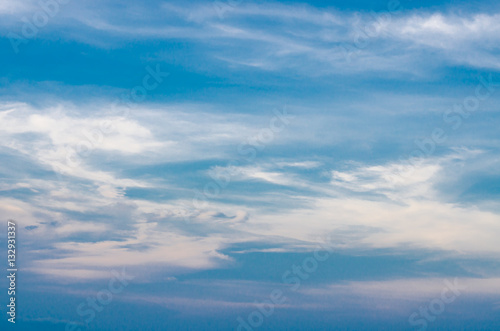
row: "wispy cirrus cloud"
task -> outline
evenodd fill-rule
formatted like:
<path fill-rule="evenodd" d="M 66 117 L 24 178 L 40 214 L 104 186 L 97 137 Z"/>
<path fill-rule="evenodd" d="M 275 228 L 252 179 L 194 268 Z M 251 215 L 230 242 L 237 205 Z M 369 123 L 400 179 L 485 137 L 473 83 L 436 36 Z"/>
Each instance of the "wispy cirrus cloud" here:
<path fill-rule="evenodd" d="M 138 265 L 145 263 L 186 268 L 214 268 L 227 260 L 217 252 L 228 245 L 255 239 L 272 242 L 279 237 L 292 250 L 313 245 L 317 237 L 324 233 L 343 233 L 347 228 L 352 236 L 346 247 L 398 248 L 407 246 L 488 256 L 498 251 L 499 247 L 496 243 L 498 214 L 491 207 L 478 209 L 478 203 L 468 204 L 447 193 L 468 174 L 479 169 L 492 169 L 496 163 L 490 152 L 467 149 L 457 149 L 449 154 L 429 157 L 410 169 L 400 161 L 366 164 L 344 160 L 343 165 L 332 166 L 323 156 L 314 162 L 306 157 L 273 159 L 264 155 L 250 164 L 237 166 L 213 165 L 209 163 L 198 170 L 200 180 L 229 176 L 229 186 L 205 209 L 193 210 L 190 191 L 183 182 L 184 176 L 149 172 L 159 165 L 180 162 L 204 162 L 213 158 L 229 159 L 238 157 L 237 147 L 258 131 L 263 115 L 237 115 L 230 121 L 219 115 L 210 115 L 185 106 L 143 106 L 140 112 L 124 117 L 93 112 L 85 113 L 72 108 L 54 107 L 43 111 L 26 104 L 4 104 L 3 119 L 3 145 L 13 154 L 30 159 L 33 164 L 50 171 L 19 182 L 3 182 L 4 193 L 27 188 L 31 193 L 21 191 L 18 199 L 3 199 L 3 211 L 8 217 L 26 219 L 26 226 L 35 226 L 29 233 L 34 238 L 42 235 L 55 240 L 52 251 L 68 251 L 67 255 L 41 262 L 32 268 L 47 275 L 66 268 L 95 271 L 110 261 L 109 256 L 121 256 L 114 262 Z M 90 155 L 79 155 L 81 162 L 67 164 L 67 154 L 53 152 L 65 148 L 77 148 L 82 140 L 95 144 Z M 182 245 L 193 248 L 182 262 L 162 256 L 166 251 L 184 249 Z M 103 120 L 114 124 L 99 140 L 97 133 Z M 196 226 L 205 223 L 209 226 L 202 231 L 184 224 L 186 214 Z M 133 172 L 105 165 L 106 158 L 112 158 L 114 165 L 126 164 Z M 295 146 L 296 140 L 272 142 L 286 149 Z M 70 171 L 63 171 L 60 179 L 55 172 L 59 164 L 64 164 Z M 169 199 L 155 197 L 159 192 L 172 192 Z M 130 196 L 133 189 L 143 189 L 143 195 Z M 163 239 L 173 234 L 176 239 L 166 244 Z M 451 174 L 447 171 L 464 169 L 464 165 L 471 169 Z M 311 143 L 316 143 L 315 137 L 301 136 Z M 211 242 L 206 235 L 220 233 Z M 83 242 L 73 242 L 75 236 L 83 236 Z M 144 240 L 152 243 L 143 247 L 139 243 Z M 210 153 L 203 151 L 210 144 Z M 180 246 L 170 246 L 175 240 Z M 150 189 L 153 195 L 144 195 Z M 118 231 L 111 236 L 108 231 Z M 44 270 L 41 265 L 51 265 Z"/>
<path fill-rule="evenodd" d="M 93 6 L 83 4 L 71 6 L 54 18 L 54 26 L 69 25 L 72 30 L 89 30 L 116 37 L 108 41 L 127 40 L 133 36 L 150 39 L 173 40 L 181 38 L 202 48 L 204 53 L 215 65 L 219 61 L 239 69 L 252 68 L 268 71 L 282 71 L 290 68 L 299 73 L 307 76 L 386 71 L 411 75 L 418 77 L 431 72 L 439 65 L 468 65 L 475 68 L 495 70 L 499 68 L 496 44 L 498 44 L 498 13 L 466 13 L 405 10 L 403 3 L 397 11 L 371 14 L 331 9 L 318 9 L 308 5 L 275 3 L 264 6 L 248 3 L 239 4 L 221 20 L 212 4 L 194 2 L 186 6 L 173 3 L 155 3 L 150 6 L 135 5 L 133 10 L 123 8 L 119 14 L 111 4 L 104 3 L 99 16 L 91 15 Z M 431 57 L 434 64 L 421 61 L 421 57 Z M 67 39 L 80 38 L 77 34 L 70 34 Z M 109 37 L 96 37 L 96 43 L 103 45 L 99 39 Z M 149 20 L 144 20 L 136 12 L 142 13 Z M 81 23 L 75 26 L 71 21 Z"/>

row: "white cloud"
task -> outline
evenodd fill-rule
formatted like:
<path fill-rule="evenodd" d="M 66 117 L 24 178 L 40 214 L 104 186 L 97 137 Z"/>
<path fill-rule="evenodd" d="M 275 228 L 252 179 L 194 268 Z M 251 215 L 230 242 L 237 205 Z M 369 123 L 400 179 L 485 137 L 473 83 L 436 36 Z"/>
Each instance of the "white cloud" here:
<path fill-rule="evenodd" d="M 110 269 L 123 267 L 127 267 L 132 273 L 140 267 L 155 267 L 167 265 L 175 269 L 203 269 L 215 267 L 221 261 L 229 258 L 217 252 L 223 247 L 224 239 L 217 237 L 205 238 L 175 234 L 161 229 L 157 223 L 140 223 L 135 224 L 135 231 L 129 234 L 129 239 L 117 241 L 83 242 L 76 242 L 54 243 L 54 249 L 63 252 L 68 252 L 65 257 L 40 259 L 32 263 L 30 270 L 39 273 L 55 277 L 67 277 L 65 270 L 77 269 L 90 271 L 98 271 L 104 268 Z M 103 274 L 97 274 L 92 277 L 97 277 Z M 82 230 L 88 231 L 90 229 L 86 228 Z M 71 227 L 71 223 L 65 226 Z M 64 231 L 63 227 L 60 231 Z"/>
<path fill-rule="evenodd" d="M 299 198 L 309 203 L 305 206 L 296 206 L 290 211 L 283 210 L 278 214 L 255 213 L 248 222 L 240 225 L 244 230 L 261 235 L 277 235 L 313 243 L 325 233 L 338 234 L 342 233 L 344 228 L 351 228 L 354 234 L 359 229 L 373 229 L 356 240 L 351 240 L 345 244 L 349 247 L 368 247 L 387 248 L 408 247 L 432 249 L 490 256 L 500 251 L 500 246 L 495 238 L 500 234 L 500 215 L 492 211 L 484 210 L 473 204 L 464 205 L 447 200 L 437 186 L 444 182 L 461 180 L 447 172 L 455 160 L 460 159 L 467 161 L 478 155 L 477 151 L 464 150 L 448 156 L 431 158 L 410 169 L 396 163 L 377 166 L 359 166 L 347 171 L 333 171 L 330 191 L 322 185 L 316 185 L 316 191 L 322 193 L 323 197 L 303 196 Z M 301 182 L 297 181 L 294 187 L 302 187 Z M 266 176 L 267 180 L 280 177 Z M 289 181 L 288 185 L 294 185 L 294 181 Z"/>
<path fill-rule="evenodd" d="M 110 33 L 115 37 L 124 38 L 138 37 L 160 39 L 182 38 L 188 41 L 217 47 L 206 51 L 207 56 L 238 66 L 249 66 L 266 70 L 294 70 L 304 75 L 326 75 L 334 73 L 347 73 L 389 71 L 411 74 L 416 77 L 424 75 L 438 63 L 447 62 L 453 65 L 467 65 L 478 68 L 496 69 L 500 67 L 496 46 L 499 41 L 499 14 L 493 11 L 473 14 L 462 14 L 434 11 L 399 11 L 389 15 L 381 14 L 379 18 L 367 13 L 340 11 L 332 9 L 320 9 L 305 5 L 260 4 L 242 3 L 227 11 L 222 21 L 213 5 L 196 3 L 185 5 L 163 4 L 161 9 L 139 5 L 119 11 L 103 4 L 99 18 L 92 14 L 92 7 L 82 2 L 67 8 L 53 19 L 63 26 L 77 22 L 90 29 Z M 98 38 L 82 40 L 109 48 L 111 40 L 104 42 Z M 15 7 L 14 2 L 8 2 L 3 10 Z M 433 61 L 421 62 L 422 57 L 431 57 Z M 130 25 L 130 16 L 139 24 Z M 156 19 L 145 21 L 143 17 L 152 17 Z M 264 21 L 269 28 L 261 28 Z M 346 54 L 353 52 L 348 56 L 352 62 L 347 61 Z M 144 13 L 138 17 L 137 12 Z"/>
<path fill-rule="evenodd" d="M 7 15 L 13 15 L 27 12 L 36 8 L 34 0 L 17 1 L 15 0 L 2 0 L 0 3 L 0 14 Z"/>

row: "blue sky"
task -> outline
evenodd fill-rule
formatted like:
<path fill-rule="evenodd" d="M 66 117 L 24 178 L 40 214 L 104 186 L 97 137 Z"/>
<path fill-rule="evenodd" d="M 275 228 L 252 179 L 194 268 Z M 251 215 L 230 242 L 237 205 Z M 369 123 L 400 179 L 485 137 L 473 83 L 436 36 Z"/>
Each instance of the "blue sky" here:
<path fill-rule="evenodd" d="M 500 330 L 500 271 L 498 262 L 500 226 L 500 147 L 498 102 L 500 98 L 500 7 L 495 1 L 282 1 L 169 1 L 3 1 L 0 5 L 0 207 L 3 220 L 15 219 L 19 226 L 18 330 L 46 330 L 85 330 L 457 330 Z M 133 278 L 109 303 L 84 314 L 77 307 L 106 290 L 118 270 Z M 269 317 L 257 307 L 276 293 Z M 418 310 L 434 303 L 429 316 Z M 443 293 L 454 295 L 448 302 Z"/>

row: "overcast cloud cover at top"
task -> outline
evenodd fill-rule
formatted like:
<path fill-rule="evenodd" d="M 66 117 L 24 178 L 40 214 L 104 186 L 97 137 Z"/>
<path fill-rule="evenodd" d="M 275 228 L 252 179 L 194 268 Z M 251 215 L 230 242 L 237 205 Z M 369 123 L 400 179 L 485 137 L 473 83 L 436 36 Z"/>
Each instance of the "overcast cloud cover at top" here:
<path fill-rule="evenodd" d="M 72 322 L 87 330 L 235 330 L 277 288 L 287 297 L 254 330 L 417 330 L 425 325 L 408 321 L 416 311 L 429 330 L 500 330 L 500 153 L 500 8 L 496 1 L 280 1 L 122 1 L 2 0 L 0 10 L 0 216 L 18 223 L 18 330 L 64 330 Z M 106 287 L 114 272 L 124 270 L 135 278 L 89 321 L 77 311 L 80 304 Z M 445 281 L 460 285 L 460 294 L 439 313 L 426 319 L 418 309 L 441 297 Z M 319 247 L 329 255 L 293 287 L 291 270 L 313 256 Z M 2 302 L 3 322 L 7 328 L 6 307 Z"/>

